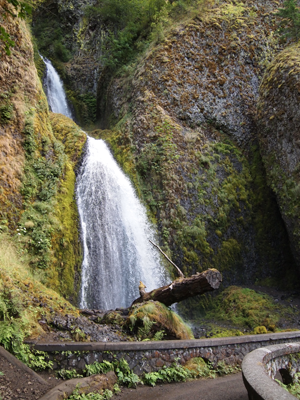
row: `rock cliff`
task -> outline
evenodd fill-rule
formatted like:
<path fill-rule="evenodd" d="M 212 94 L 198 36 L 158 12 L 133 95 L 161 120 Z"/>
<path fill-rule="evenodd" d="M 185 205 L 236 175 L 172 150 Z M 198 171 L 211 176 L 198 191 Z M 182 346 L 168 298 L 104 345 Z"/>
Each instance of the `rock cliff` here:
<path fill-rule="evenodd" d="M 299 173 L 300 151 L 300 112 L 299 105 L 300 97 L 299 93 L 300 53 L 299 45 L 295 44 L 282 51 L 274 60 L 265 73 L 260 89 L 260 95 L 258 105 L 258 115 L 260 126 L 259 134 L 261 151 L 266 169 L 269 184 L 275 192 L 288 233 L 294 256 L 300 267 L 299 216 L 300 177 Z"/>
<path fill-rule="evenodd" d="M 267 186 L 257 144 L 256 105 L 260 80 L 266 66 L 280 47 L 273 34 L 276 28 L 273 12 L 278 6 L 277 2 L 251 1 L 234 5 L 225 1 L 187 22 L 174 28 L 159 45 L 149 51 L 136 67 L 134 74 L 113 80 L 108 93 L 108 108 L 117 124 L 117 133 L 104 135 L 110 142 L 121 162 L 120 152 L 127 153 L 127 163 L 123 161 L 155 218 L 158 224 L 162 244 L 187 275 L 214 266 L 223 272 L 225 284 L 231 283 L 270 282 L 276 277 L 284 278 L 283 269 L 293 271 L 293 261 L 291 257 L 284 227 L 272 193 Z"/>
<path fill-rule="evenodd" d="M 0 221 L 1 231 L 15 235 L 15 239 L 22 247 L 22 252 L 30 254 L 30 266 L 48 286 L 67 296 L 76 297 L 74 283 L 76 271 L 81 267 L 81 252 L 78 236 L 77 213 L 74 195 L 75 175 L 74 171 L 86 138 L 84 133 L 75 125 L 68 125 L 68 121 L 64 121 L 64 129 L 57 129 L 61 117 L 50 116 L 47 101 L 34 62 L 34 58 L 39 59 L 37 52 L 33 48 L 30 34 L 24 21 L 7 16 L 4 25 L 7 32 L 13 37 L 15 44 L 10 56 L 2 53 L 0 68 L 0 141 L 1 145 L 0 162 L 1 168 Z"/>

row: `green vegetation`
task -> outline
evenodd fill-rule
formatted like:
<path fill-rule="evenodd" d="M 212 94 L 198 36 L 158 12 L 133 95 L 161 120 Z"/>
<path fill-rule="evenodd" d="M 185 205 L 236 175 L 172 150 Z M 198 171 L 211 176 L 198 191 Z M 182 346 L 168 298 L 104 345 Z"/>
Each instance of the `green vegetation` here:
<path fill-rule="evenodd" d="M 77 91 L 72 90 L 70 83 L 66 80 L 66 91 L 67 97 L 73 106 L 75 111 L 75 115 L 78 116 L 79 120 L 80 126 L 85 127 L 88 129 L 96 123 L 97 115 L 97 99 L 93 94 L 89 93 L 82 94 Z"/>
<path fill-rule="evenodd" d="M 65 40 L 69 38 L 70 33 L 62 30 L 63 25 L 61 20 L 59 16 L 52 11 L 47 14 L 47 19 L 39 18 L 35 18 L 35 23 L 32 28 L 35 37 L 38 45 L 39 50 L 42 54 L 48 58 L 57 60 L 61 62 L 67 62 L 71 57 L 71 51 L 66 47 Z"/>
<path fill-rule="evenodd" d="M 278 329 L 278 323 L 283 315 L 287 319 L 292 318 L 293 312 L 292 308 L 284 307 L 274 302 L 272 298 L 265 294 L 259 293 L 251 289 L 232 286 L 227 288 L 216 296 L 209 294 L 202 296 L 202 299 L 196 300 L 199 308 L 192 313 L 194 320 L 211 326 L 211 332 L 214 337 L 242 335 L 244 330 L 251 331 L 255 334 L 266 333 L 269 331 L 273 332 Z M 219 326 L 229 322 L 237 328 L 234 330 L 223 329 Z"/>
<path fill-rule="evenodd" d="M 57 193 L 59 178 L 63 173 L 65 161 L 65 157 L 62 144 L 48 137 L 44 137 L 39 143 L 37 140 L 37 133 L 34 127 L 34 114 L 31 114 L 25 123 L 24 135 L 25 135 L 24 147 L 26 156 L 25 173 L 23 181 L 23 186 L 21 190 L 24 200 L 24 206 L 25 210 L 21 219 L 18 234 L 29 252 L 36 259 L 32 261 L 32 268 L 47 269 L 50 261 L 51 234 L 55 224 L 55 220 L 51 217 L 54 204 L 54 199 Z"/>
<path fill-rule="evenodd" d="M 53 288 L 66 296 L 74 295 L 74 274 L 80 269 L 81 261 L 81 251 L 78 239 L 78 222 L 76 204 L 74 198 L 75 176 L 74 169 L 79 158 L 86 139 L 85 134 L 72 122 L 62 116 L 52 118 L 56 139 L 49 123 L 45 100 L 41 98 L 36 109 L 31 109 L 27 114 L 24 131 L 25 139 L 23 144 L 26 156 L 21 192 L 24 200 L 24 210 L 17 231 L 17 240 L 22 243 L 25 251 L 29 253 L 31 257 L 30 264 L 33 271 L 44 270 L 43 281 Z M 61 117 L 65 123 L 61 130 Z M 43 137 L 39 133 L 43 131 Z M 64 139 L 65 145 L 61 144 Z"/>
<path fill-rule="evenodd" d="M 150 301 L 145 303 L 139 304 L 132 307 L 128 320 L 129 327 L 136 333 L 139 340 L 151 339 L 154 340 L 160 340 L 164 337 L 171 339 L 192 339 L 194 338 L 191 330 L 175 312 L 161 303 Z"/>
<path fill-rule="evenodd" d="M 0 123 L 4 125 L 10 122 L 14 119 L 14 109 L 13 105 L 10 100 L 12 93 L 6 92 L 2 92 L 0 95 Z"/>
<path fill-rule="evenodd" d="M 107 389 L 103 390 L 101 393 L 95 392 L 87 393 L 89 394 L 80 393 L 80 390 L 79 385 L 74 391 L 71 396 L 68 397 L 68 400 L 108 400 L 112 397 L 114 393 L 111 390 Z"/>
<path fill-rule="evenodd" d="M 44 286 L 32 276 L 28 262 L 30 258 L 20 246 L 16 246 L 11 238 L 4 234 L 0 234 L 0 344 L 33 369 L 39 370 L 51 367 L 51 363 L 48 359 L 47 354 L 39 351 L 31 351 L 28 345 L 23 344 L 23 340 L 28 336 L 42 333 L 43 331 L 38 322 L 42 318 L 47 318 L 51 311 L 59 312 L 63 309 L 72 314 L 76 313 L 74 308 L 54 292 Z"/>
<path fill-rule="evenodd" d="M 281 381 L 277 380 L 276 380 L 279 385 L 285 389 L 294 396 L 299 399 L 300 399 L 300 384 L 299 377 L 300 379 L 299 373 L 298 373 L 294 375 L 297 376 L 297 381 L 294 382 L 294 383 L 287 385 L 283 384 Z"/>
<path fill-rule="evenodd" d="M 87 365 L 83 375 L 89 376 L 95 374 L 105 374 L 110 371 L 114 371 L 118 378 L 118 383 L 114 388 L 114 393 L 118 393 L 120 390 L 118 385 L 124 385 L 130 387 L 136 387 L 137 384 L 142 383 L 150 386 L 154 386 L 159 383 L 183 382 L 190 379 L 194 379 L 202 377 L 212 378 L 240 371 L 240 367 L 238 366 L 233 367 L 222 362 L 219 362 L 214 368 L 210 362 L 206 363 L 201 357 L 191 359 L 183 366 L 179 364 L 177 359 L 171 366 L 165 366 L 157 371 L 156 372 L 144 373 L 141 379 L 130 370 L 127 362 L 124 359 L 112 361 L 114 362 L 105 361 L 101 363 L 96 362 L 93 364 Z M 84 400 L 88 399 L 103 400 L 109 398 L 104 396 L 111 396 L 113 392 L 111 391 L 103 392 L 99 394 L 94 393 L 86 394 L 81 393 L 79 385 L 68 399 L 77 399 Z"/>
<path fill-rule="evenodd" d="M 31 14 L 32 10 L 31 5 L 27 2 L 16 0 L 6 0 L 7 6 L 1 3 L 0 7 L 1 11 L 1 19 L 7 19 L 9 16 L 15 18 L 19 18 L 24 19 Z M 11 54 L 10 48 L 15 46 L 15 42 L 10 35 L 3 26 L 0 26 L 0 43 L 2 42 L 4 45 L 4 50 L 7 55 Z M 1 47 L 0 49 L 0 57 L 2 54 Z M 11 7 L 7 5 L 13 6 Z"/>
<path fill-rule="evenodd" d="M 284 37 L 291 38 L 297 40 L 300 38 L 300 11 L 298 5 L 297 6 L 298 0 L 287 0 L 283 3 L 284 7 L 279 9 L 275 15 L 281 18 L 278 31 Z"/>
<path fill-rule="evenodd" d="M 276 379 L 276 382 L 282 387 L 292 394 L 294 396 L 299 399 L 300 399 L 300 373 L 298 372 L 296 372 L 293 377 L 293 382 L 289 384 L 285 384 L 280 381 Z M 300 354 L 299 353 L 289 354 L 288 356 L 291 362 L 297 360 L 297 364 L 299 362 L 299 358 Z"/>
<path fill-rule="evenodd" d="M 65 380 L 78 378 L 82 378 L 83 376 L 83 375 L 78 373 L 75 369 L 60 369 L 62 370 L 58 370 L 56 373 L 57 376 Z"/>
<path fill-rule="evenodd" d="M 121 360 L 116 360 L 112 362 L 106 361 L 102 363 L 96 362 L 90 365 L 87 365 L 84 372 L 86 376 L 90 376 L 90 375 L 102 373 L 106 373 L 113 370 L 116 374 L 118 379 L 118 383 L 130 387 L 135 387 L 140 381 L 139 377 L 131 371 L 128 364 L 126 360 L 120 359 Z"/>
<path fill-rule="evenodd" d="M 162 39 L 164 33 L 164 28 L 171 25 L 174 20 L 185 13 L 191 8 L 197 8 L 206 6 L 209 2 L 201 0 L 186 0 L 166 2 L 163 0 L 98 0 L 97 5 L 86 8 L 86 15 L 91 23 L 100 19 L 110 28 L 107 36 L 103 44 L 104 56 L 104 63 L 111 69 L 116 69 L 123 65 L 128 63 L 151 42 Z"/>

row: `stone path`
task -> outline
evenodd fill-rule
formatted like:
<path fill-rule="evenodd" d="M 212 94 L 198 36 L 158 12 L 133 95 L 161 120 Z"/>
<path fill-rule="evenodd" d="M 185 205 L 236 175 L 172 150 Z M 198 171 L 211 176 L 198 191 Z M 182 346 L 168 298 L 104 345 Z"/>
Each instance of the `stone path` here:
<path fill-rule="evenodd" d="M 202 379 L 189 382 L 160 385 L 153 387 L 140 386 L 136 389 L 124 389 L 121 394 L 117 396 L 117 400 L 248 400 L 247 392 L 244 386 L 241 373 L 212 379 Z"/>

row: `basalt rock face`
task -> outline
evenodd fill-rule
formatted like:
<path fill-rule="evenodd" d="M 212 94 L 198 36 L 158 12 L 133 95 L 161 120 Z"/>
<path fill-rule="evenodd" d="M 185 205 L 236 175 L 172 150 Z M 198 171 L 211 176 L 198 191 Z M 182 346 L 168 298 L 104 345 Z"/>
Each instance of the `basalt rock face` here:
<path fill-rule="evenodd" d="M 300 118 L 300 48 L 298 44 L 289 47 L 277 56 L 265 73 L 260 90 L 260 96 L 258 104 L 258 115 L 260 126 L 260 146 L 267 174 L 269 184 L 275 192 L 288 233 L 292 250 L 299 268 L 300 266 L 300 244 L 299 240 L 300 232 L 299 218 L 300 212 Z"/>
<path fill-rule="evenodd" d="M 136 73 L 133 82 L 134 100 L 147 91 L 155 98 L 156 103 L 185 127 L 195 128 L 206 122 L 210 123 L 222 130 L 235 140 L 240 147 L 245 147 L 255 133 L 255 124 L 254 120 L 260 76 L 265 65 L 272 51 L 276 51 L 278 45 L 273 37 L 275 26 L 273 12 L 278 6 L 278 2 L 270 1 L 262 4 L 258 1 L 249 1 L 238 6 L 223 2 L 219 8 L 214 8 L 209 12 L 204 12 L 185 25 L 177 26 L 160 46 L 148 55 Z M 115 115 L 119 117 L 121 104 L 119 96 L 112 95 Z M 115 91 L 121 90 L 115 85 Z"/>
<path fill-rule="evenodd" d="M 217 268 L 223 273 L 224 283 L 247 283 L 284 276 L 283 267 L 293 270 L 293 262 L 289 249 L 285 230 L 272 193 L 266 186 L 264 172 L 256 142 L 256 104 L 260 79 L 268 60 L 270 48 L 275 53 L 277 44 L 272 40 L 275 27 L 272 13 L 278 6 L 277 2 L 264 2 L 252 1 L 240 7 L 222 3 L 218 9 L 213 9 L 174 29 L 163 42 L 148 54 L 137 67 L 133 77 L 125 79 L 115 79 L 110 86 L 108 97 L 108 106 L 115 120 L 119 121 L 118 132 L 107 137 L 118 156 L 122 147 L 132 164 L 131 173 L 142 195 L 158 222 L 162 246 L 187 275 L 213 267 Z"/>

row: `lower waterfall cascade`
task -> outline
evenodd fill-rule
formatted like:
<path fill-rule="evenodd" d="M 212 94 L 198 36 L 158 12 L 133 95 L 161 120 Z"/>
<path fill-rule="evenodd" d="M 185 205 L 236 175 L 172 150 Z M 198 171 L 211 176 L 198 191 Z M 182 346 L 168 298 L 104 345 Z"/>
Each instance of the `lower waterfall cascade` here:
<path fill-rule="evenodd" d="M 164 284 L 164 271 L 160 264 L 159 257 L 147 239 L 153 239 L 154 233 L 147 220 L 146 212 L 136 196 L 130 180 L 126 177 L 114 159 L 104 141 L 88 137 L 85 157 L 80 171 L 77 178 L 77 201 L 81 224 L 84 249 L 84 258 L 82 266 L 81 301 L 81 307 L 108 309 L 129 306 L 134 299 L 138 297 L 138 288 L 140 279 L 146 286 L 149 291 Z"/>
<path fill-rule="evenodd" d="M 113 157 L 104 141 L 95 139 L 87 136 L 84 155 L 76 181 L 76 196 L 81 228 L 83 252 L 83 260 L 81 272 L 80 307 L 85 308 L 108 310 L 120 307 L 128 307 L 139 294 L 138 288 L 140 280 L 144 283 L 149 291 L 166 284 L 167 274 L 161 263 L 159 254 L 152 246 L 148 239 L 154 240 L 155 232 L 148 220 L 146 210 L 139 200 L 129 179 L 122 171 Z M 72 119 L 72 113 L 67 103 L 62 83 L 56 71 L 49 60 L 43 59 L 46 65 L 46 94 L 51 110 L 63 114 Z"/>

